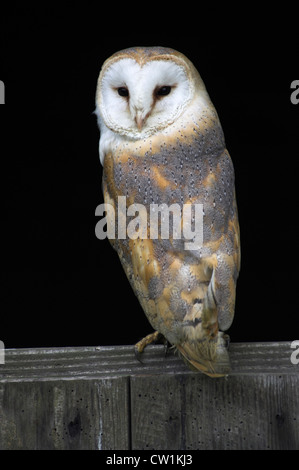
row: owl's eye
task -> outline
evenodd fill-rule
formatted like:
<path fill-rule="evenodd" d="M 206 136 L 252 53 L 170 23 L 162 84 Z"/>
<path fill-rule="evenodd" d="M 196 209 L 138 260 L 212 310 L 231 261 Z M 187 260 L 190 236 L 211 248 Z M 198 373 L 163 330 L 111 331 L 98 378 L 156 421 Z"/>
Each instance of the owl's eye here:
<path fill-rule="evenodd" d="M 158 96 L 165 96 L 169 94 L 170 94 L 171 90 L 171 86 L 163 86 L 158 88 L 157 87 L 156 94 Z"/>
<path fill-rule="evenodd" d="M 124 87 L 119 87 L 117 90 L 119 95 L 123 97 L 128 97 L 129 95 L 129 93 L 128 88 Z"/>

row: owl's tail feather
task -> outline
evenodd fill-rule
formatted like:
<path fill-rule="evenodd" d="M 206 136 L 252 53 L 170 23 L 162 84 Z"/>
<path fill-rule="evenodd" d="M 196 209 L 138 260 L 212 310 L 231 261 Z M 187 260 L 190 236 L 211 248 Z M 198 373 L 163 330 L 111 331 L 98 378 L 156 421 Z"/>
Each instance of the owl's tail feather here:
<path fill-rule="evenodd" d="M 187 340 L 179 345 L 175 345 L 182 355 L 186 363 L 191 370 L 197 370 L 202 372 L 211 377 L 222 377 L 228 375 L 230 371 L 230 362 L 227 347 L 229 340 L 229 336 L 219 331 L 217 336 L 213 339 L 193 340 Z"/>

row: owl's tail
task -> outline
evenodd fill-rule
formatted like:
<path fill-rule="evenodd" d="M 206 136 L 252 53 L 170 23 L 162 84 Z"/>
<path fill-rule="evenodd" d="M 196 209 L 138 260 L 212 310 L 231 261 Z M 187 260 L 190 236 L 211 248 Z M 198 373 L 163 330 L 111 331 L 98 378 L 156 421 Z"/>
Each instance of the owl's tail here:
<path fill-rule="evenodd" d="M 219 331 L 218 334 L 214 339 L 191 340 L 187 340 L 179 345 L 176 346 L 179 351 L 182 355 L 189 368 L 193 370 L 198 370 L 211 377 L 222 377 L 228 375 L 230 371 L 230 367 L 229 356 L 227 348 L 229 340 L 229 336 Z"/>

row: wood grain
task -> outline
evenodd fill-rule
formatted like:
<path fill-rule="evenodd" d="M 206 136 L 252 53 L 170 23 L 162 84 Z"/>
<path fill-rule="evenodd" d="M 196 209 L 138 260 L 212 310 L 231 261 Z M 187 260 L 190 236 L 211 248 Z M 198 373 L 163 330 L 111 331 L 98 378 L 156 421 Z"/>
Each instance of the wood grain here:
<path fill-rule="evenodd" d="M 182 376 L 132 377 L 131 382 L 132 420 L 132 449 L 168 449 L 172 450 L 219 449 L 299 449 L 299 375 L 271 375 L 258 374 L 260 375 L 233 376 L 226 380 L 216 379 L 211 381 L 208 377 L 197 375 Z"/>
<path fill-rule="evenodd" d="M 16 382 L 0 383 L 0 449 L 29 450 L 50 450 L 127 449 L 129 445 L 128 381 L 126 377 L 106 378 L 98 381 L 90 380 L 71 380 Z"/>
<path fill-rule="evenodd" d="M 135 359 L 133 346 L 28 349 L 5 351 L 5 364 L 0 366 L 0 449 L 95 449 L 112 450 L 131 449 L 180 450 L 215 449 L 299 449 L 299 366 L 291 363 L 291 342 L 273 343 L 240 343 L 231 345 L 230 350 L 232 373 L 225 379 L 212 379 L 199 373 L 191 372 L 176 353 L 170 351 L 165 358 L 164 346 L 149 346 L 143 354 L 142 364 Z"/>

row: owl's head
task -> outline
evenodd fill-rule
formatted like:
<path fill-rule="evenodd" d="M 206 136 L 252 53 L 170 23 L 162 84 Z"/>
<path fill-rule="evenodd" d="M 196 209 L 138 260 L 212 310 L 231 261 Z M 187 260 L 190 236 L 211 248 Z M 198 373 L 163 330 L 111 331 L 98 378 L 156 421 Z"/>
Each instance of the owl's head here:
<path fill-rule="evenodd" d="M 96 97 L 96 112 L 100 126 L 104 125 L 115 133 L 123 135 L 135 140 L 145 138 L 163 129 L 176 121 L 176 120 L 199 93 L 202 100 L 209 100 L 205 87 L 197 71 L 193 65 L 183 54 L 171 49 L 159 47 L 131 48 L 116 53 L 105 62 L 99 76 Z"/>

